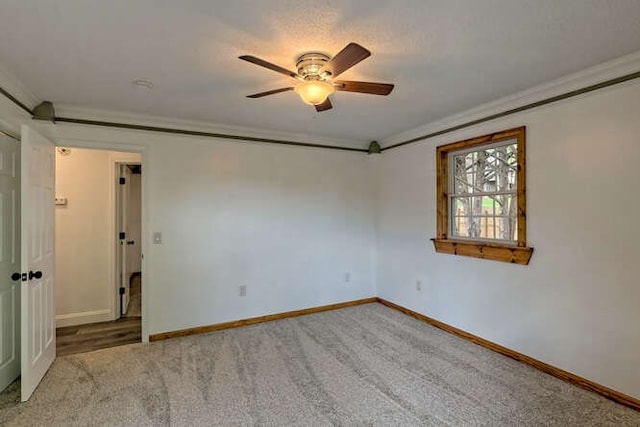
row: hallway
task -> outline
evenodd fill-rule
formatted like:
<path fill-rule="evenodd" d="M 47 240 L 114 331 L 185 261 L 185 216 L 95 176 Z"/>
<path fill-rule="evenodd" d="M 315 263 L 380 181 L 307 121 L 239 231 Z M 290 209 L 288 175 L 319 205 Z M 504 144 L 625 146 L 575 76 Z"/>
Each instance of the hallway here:
<path fill-rule="evenodd" d="M 130 287 L 130 303 L 124 316 L 119 320 L 56 328 L 56 356 L 62 356 L 129 344 L 141 342 L 141 274 L 136 274 L 131 278 Z"/>
<path fill-rule="evenodd" d="M 131 318 L 124 318 L 112 321 L 75 326 L 63 327 L 56 330 L 57 349 L 56 356 L 62 356 L 129 344 L 141 342 L 141 317 L 133 317 Z"/>

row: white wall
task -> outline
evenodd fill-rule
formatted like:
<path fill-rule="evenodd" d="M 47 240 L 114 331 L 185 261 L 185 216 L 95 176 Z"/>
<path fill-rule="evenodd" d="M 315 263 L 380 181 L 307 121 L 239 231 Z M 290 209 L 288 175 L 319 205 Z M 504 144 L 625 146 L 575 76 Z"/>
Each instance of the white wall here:
<path fill-rule="evenodd" d="M 640 119 L 640 81 L 613 87 L 422 142 L 384 152 L 379 162 L 378 227 L 378 296 L 633 396 L 640 397 L 640 281 L 637 267 L 640 256 L 640 228 L 637 220 L 640 209 L 638 162 L 640 158 Z M 521 125 L 527 125 L 527 209 L 528 243 L 535 249 L 529 267 L 435 253 L 430 239 L 436 235 L 435 148 L 439 145 Z M 422 291 L 416 291 L 416 280 L 422 280 Z"/>
<path fill-rule="evenodd" d="M 60 145 L 142 150 L 143 163 L 143 328 L 150 334 L 370 297 L 375 294 L 375 231 L 373 197 L 375 189 L 370 182 L 368 158 L 365 154 L 319 149 L 259 144 L 72 125 L 37 123 L 39 130 L 53 138 Z M 163 243 L 159 245 L 150 244 L 153 231 L 162 232 Z M 239 297 L 240 285 L 247 285 L 247 296 Z M 345 282 L 345 273 L 350 273 L 350 282 Z"/>
<path fill-rule="evenodd" d="M 366 156 L 326 150 L 245 144 L 234 142 L 193 140 L 186 144 L 157 143 L 145 158 L 145 179 L 149 179 L 148 203 L 150 213 L 149 230 L 163 232 L 163 244 L 151 246 L 144 260 L 152 265 L 144 275 L 145 292 L 152 290 L 148 300 L 152 333 L 316 306 L 373 296 L 375 292 L 374 228 L 372 194 L 367 181 Z M 247 296 L 239 297 L 239 285 L 247 285 Z M 345 273 L 350 273 L 350 281 L 345 283 Z"/>
<path fill-rule="evenodd" d="M 114 200 L 114 157 L 123 158 L 129 157 L 133 161 L 140 161 L 140 154 L 121 153 L 99 150 L 72 148 L 67 156 L 56 152 L 56 197 L 67 197 L 67 206 L 56 206 L 55 214 L 56 226 L 56 261 L 55 265 L 56 301 L 56 318 L 58 327 L 114 319 L 119 309 L 116 305 L 114 250 L 113 226 L 115 213 Z"/>

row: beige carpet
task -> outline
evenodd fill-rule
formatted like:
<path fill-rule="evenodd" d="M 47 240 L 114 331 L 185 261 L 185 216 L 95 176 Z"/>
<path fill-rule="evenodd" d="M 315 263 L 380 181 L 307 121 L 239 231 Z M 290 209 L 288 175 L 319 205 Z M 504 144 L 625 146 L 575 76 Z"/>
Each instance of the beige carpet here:
<path fill-rule="evenodd" d="M 241 426 L 246 425 L 374 425 L 603 426 L 640 426 L 640 413 L 542 373 L 522 364 L 445 333 L 379 304 L 361 306 L 202 335 L 163 341 L 147 345 L 137 344 L 58 358 L 29 403 L 17 404 L 17 386 L 0 398 L 0 424 L 49 426 L 68 425 L 194 426 L 199 425 Z"/>

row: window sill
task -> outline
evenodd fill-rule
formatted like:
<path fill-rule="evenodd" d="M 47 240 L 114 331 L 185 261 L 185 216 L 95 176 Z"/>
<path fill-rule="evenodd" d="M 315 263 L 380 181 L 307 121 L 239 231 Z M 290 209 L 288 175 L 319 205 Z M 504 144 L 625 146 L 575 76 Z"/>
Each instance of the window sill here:
<path fill-rule="evenodd" d="M 432 238 L 436 252 L 441 253 L 479 258 L 524 265 L 528 264 L 533 252 L 533 248 L 528 247 L 512 246 L 484 243 Z"/>

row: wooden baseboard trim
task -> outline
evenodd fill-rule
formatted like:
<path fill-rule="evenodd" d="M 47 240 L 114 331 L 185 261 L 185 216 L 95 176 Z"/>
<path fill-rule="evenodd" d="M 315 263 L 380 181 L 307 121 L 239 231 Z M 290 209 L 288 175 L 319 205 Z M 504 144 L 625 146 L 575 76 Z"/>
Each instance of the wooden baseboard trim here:
<path fill-rule="evenodd" d="M 640 411 L 640 400 L 561 369 L 480 337 L 437 320 L 421 314 L 381 298 L 377 298 L 378 302 L 447 332 L 491 350 L 531 366 L 539 370 L 587 390 L 597 393 L 607 398 L 632 408 Z"/>
<path fill-rule="evenodd" d="M 149 336 L 149 341 L 155 341 L 197 334 L 207 333 L 227 329 L 234 328 L 299 316 L 338 309 L 370 303 L 374 303 L 379 300 L 375 297 L 362 299 L 333 304 L 274 314 L 227 322 L 210 325 L 191 328 L 154 334 Z"/>

